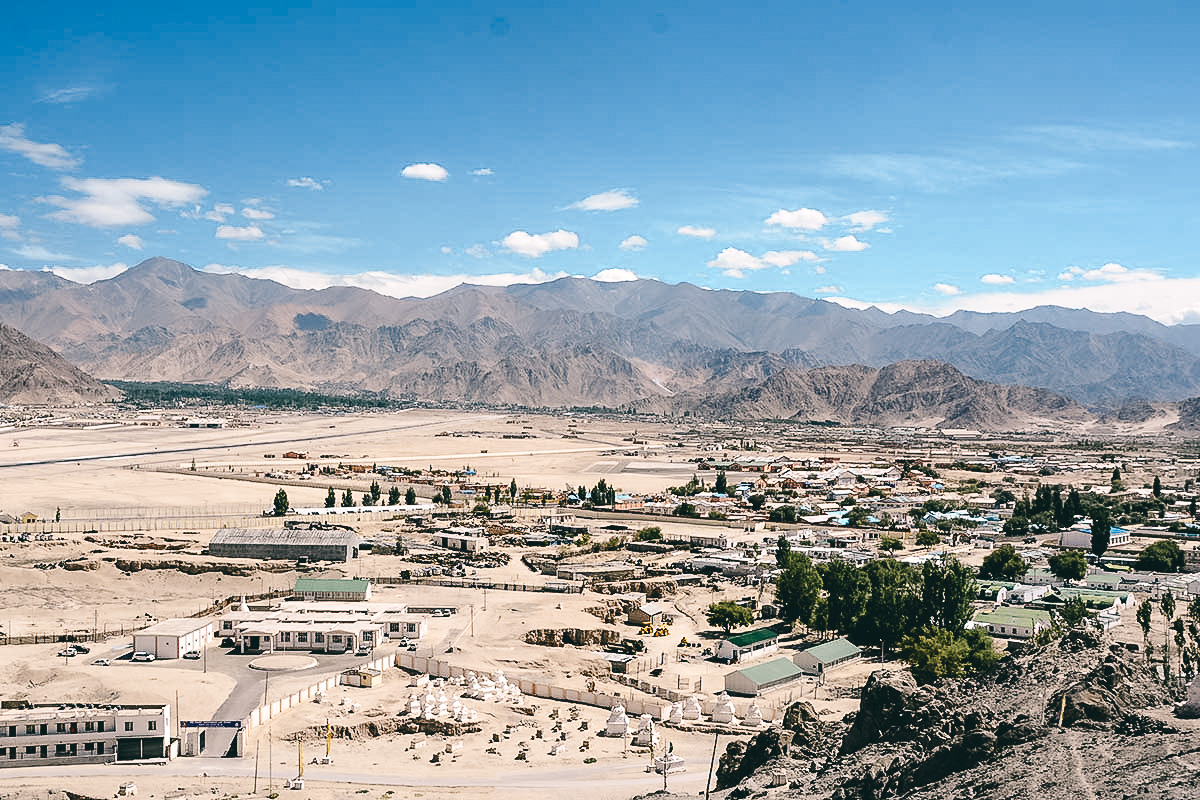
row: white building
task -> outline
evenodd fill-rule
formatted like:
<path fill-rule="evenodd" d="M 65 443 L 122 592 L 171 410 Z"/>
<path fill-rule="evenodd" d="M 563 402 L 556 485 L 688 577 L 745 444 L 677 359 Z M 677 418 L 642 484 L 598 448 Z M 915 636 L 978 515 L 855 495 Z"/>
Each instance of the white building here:
<path fill-rule="evenodd" d="M 467 528 L 451 528 L 446 531 L 433 534 L 433 543 L 441 547 L 473 553 L 483 552 L 488 549 L 489 541 L 482 528 L 475 529 Z"/>
<path fill-rule="evenodd" d="M 0 768 L 137 761 L 171 759 L 178 754 L 171 738 L 172 719 L 170 705 L 134 705 L 32 704 L 22 701 L 9 701 L 0 711 Z"/>
<path fill-rule="evenodd" d="M 182 618 L 164 620 L 133 634 L 133 650 L 152 653 L 158 659 L 177 658 L 190 651 L 202 651 L 215 635 L 215 621 L 210 618 Z"/>

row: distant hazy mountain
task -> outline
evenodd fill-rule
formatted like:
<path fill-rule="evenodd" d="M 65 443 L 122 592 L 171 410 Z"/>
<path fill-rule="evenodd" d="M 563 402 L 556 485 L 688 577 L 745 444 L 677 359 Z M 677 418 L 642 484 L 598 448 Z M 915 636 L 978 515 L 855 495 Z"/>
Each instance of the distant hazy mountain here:
<path fill-rule="evenodd" d="M 156 379 L 349 391 L 369 390 L 443 401 L 509 402 L 546 406 L 667 406 L 712 404 L 740 393 L 782 387 L 813 368 L 856 364 L 876 369 L 904 361 L 942 361 L 954 366 L 959 376 L 918 369 L 913 380 L 979 381 L 1040 387 L 1084 403 L 1115 409 L 1129 396 L 1162 402 L 1200 395 L 1200 358 L 1190 342 L 1200 342 L 1197 326 L 1166 327 L 1143 317 L 1043 307 L 1016 314 L 990 315 L 961 312 L 941 320 L 918 314 L 853 309 L 792 294 L 713 290 L 646 280 L 612 284 L 571 277 L 543 284 L 502 287 L 462 286 L 428 299 L 396 299 L 359 289 L 295 290 L 270 281 L 201 272 L 170 259 L 152 258 L 109 280 L 82 286 L 44 272 L 0 271 L 0 320 L 46 343 L 94 375 L 109 379 Z M 995 417 L 982 394 L 972 400 L 980 409 L 953 410 L 951 398 L 916 393 L 947 420 Z M 819 391 L 791 411 L 822 408 Z M 860 401 L 884 414 L 910 412 Z M 781 413 L 789 404 L 773 399 L 768 405 Z M 1016 403 L 1010 394 L 994 402 Z"/>
<path fill-rule="evenodd" d="M 72 405 L 91 402 L 102 402 L 118 398 L 122 394 L 117 390 L 101 383 L 70 364 L 46 346 L 5 325 L 0 325 L 0 402 L 18 404 Z"/>

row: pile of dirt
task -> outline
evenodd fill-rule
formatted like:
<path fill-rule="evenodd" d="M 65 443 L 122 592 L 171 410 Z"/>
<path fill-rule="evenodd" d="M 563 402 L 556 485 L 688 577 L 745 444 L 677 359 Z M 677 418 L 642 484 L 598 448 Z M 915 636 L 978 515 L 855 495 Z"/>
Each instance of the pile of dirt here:
<path fill-rule="evenodd" d="M 537 629 L 529 631 L 523 637 L 524 641 L 530 644 L 553 647 L 562 647 L 566 645 L 571 645 L 579 647 L 600 648 L 618 644 L 622 640 L 622 635 L 619 631 L 604 629 L 582 629 L 569 628 L 565 629 Z"/>
<path fill-rule="evenodd" d="M 1044 797 L 1126 798 L 1140 794 L 1173 800 L 1193 797 L 1200 761 L 1200 728 L 1170 721 L 1171 698 L 1141 657 L 1102 640 L 1096 633 L 1071 632 L 1064 638 L 1001 661 L 989 675 L 919 687 L 908 673 L 883 670 L 872 673 L 862 691 L 859 710 L 842 724 L 825 723 L 799 704 L 789 709 L 783 728 L 761 733 L 748 743 L 731 745 L 722 758 L 717 784 L 732 798 L 766 796 L 784 775 L 788 795 L 823 800 L 882 800 L 893 797 L 924 798 L 969 797 L 984 800 L 1031 800 Z"/>

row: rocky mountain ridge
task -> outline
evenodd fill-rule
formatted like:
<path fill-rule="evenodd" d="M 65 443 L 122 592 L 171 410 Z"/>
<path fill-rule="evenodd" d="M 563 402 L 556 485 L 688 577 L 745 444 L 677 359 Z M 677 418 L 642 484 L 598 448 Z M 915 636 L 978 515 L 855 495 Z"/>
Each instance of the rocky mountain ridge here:
<path fill-rule="evenodd" d="M 13 328 L 0 324 L 0 402 L 21 405 L 38 404 L 71 405 L 109 401 L 120 397 L 121 393 L 113 387 L 101 383 L 67 362 L 51 349 L 31 339 Z"/>

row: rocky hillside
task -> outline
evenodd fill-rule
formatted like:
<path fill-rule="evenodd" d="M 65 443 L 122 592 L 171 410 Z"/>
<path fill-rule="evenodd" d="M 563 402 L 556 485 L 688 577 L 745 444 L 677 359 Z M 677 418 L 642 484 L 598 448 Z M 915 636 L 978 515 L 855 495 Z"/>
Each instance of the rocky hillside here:
<path fill-rule="evenodd" d="M 5 325 L 0 325 L 0 402 L 24 405 L 71 405 L 112 400 L 121 396 L 119 391 L 98 381 L 67 362 L 48 347 Z"/>
<path fill-rule="evenodd" d="M 724 797 L 801 797 L 814 800 L 855 800 L 973 798 L 980 800 L 1040 800 L 1044 798 L 1082 798 L 1101 800 L 1149 797 L 1177 800 L 1194 797 L 1200 770 L 1200 724 L 1170 716 L 1170 699 L 1138 655 L 1102 641 L 1095 633 L 1074 632 L 1047 646 L 1001 661 L 991 675 L 929 687 L 918 687 L 907 673 L 880 671 L 872 674 L 862 691 L 859 711 L 842 724 L 823 722 L 803 702 L 790 709 L 783 729 L 764 732 L 746 744 L 731 744 L 719 763 L 718 786 Z"/>

